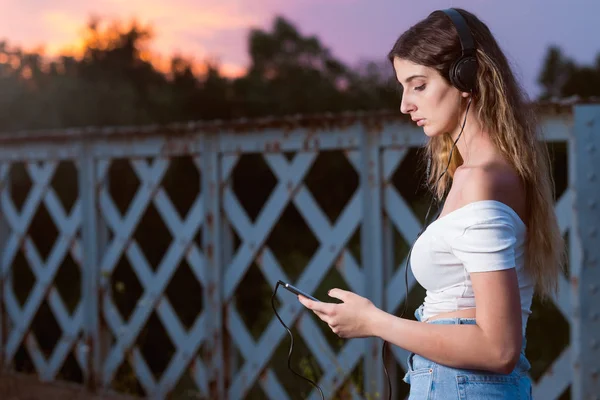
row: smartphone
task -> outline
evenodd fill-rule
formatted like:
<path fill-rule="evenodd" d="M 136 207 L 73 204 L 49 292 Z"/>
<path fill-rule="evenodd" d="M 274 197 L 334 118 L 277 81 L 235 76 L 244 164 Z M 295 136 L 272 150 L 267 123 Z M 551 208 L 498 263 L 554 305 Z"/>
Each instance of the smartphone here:
<path fill-rule="evenodd" d="M 319 300 L 318 299 L 299 289 L 290 284 L 287 283 L 280 280 L 278 282 L 285 288 L 289 291 L 297 295 L 301 295 L 311 300 L 319 302 Z"/>

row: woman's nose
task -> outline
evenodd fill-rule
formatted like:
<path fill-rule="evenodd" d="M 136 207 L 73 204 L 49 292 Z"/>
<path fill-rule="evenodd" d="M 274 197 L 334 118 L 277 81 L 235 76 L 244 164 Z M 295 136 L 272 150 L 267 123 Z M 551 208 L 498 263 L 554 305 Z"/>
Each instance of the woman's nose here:
<path fill-rule="evenodd" d="M 415 107 L 414 103 L 407 97 L 409 96 L 403 96 L 401 102 L 400 110 L 402 114 L 407 114 L 413 111 L 414 111 Z"/>

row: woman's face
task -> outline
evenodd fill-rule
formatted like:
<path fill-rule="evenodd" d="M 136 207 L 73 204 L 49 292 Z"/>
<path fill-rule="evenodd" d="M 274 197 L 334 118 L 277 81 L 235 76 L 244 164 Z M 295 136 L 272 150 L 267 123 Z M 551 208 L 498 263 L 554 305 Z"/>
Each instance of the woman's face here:
<path fill-rule="evenodd" d="M 446 81 L 435 69 L 427 67 L 396 57 L 393 62 L 397 79 L 403 88 L 403 93 L 401 105 L 401 112 L 410 115 L 413 121 L 423 128 L 424 132 L 429 138 L 447 133 L 453 134 L 457 130 L 462 109 L 462 97 L 467 97 L 469 93 L 462 93 Z"/>

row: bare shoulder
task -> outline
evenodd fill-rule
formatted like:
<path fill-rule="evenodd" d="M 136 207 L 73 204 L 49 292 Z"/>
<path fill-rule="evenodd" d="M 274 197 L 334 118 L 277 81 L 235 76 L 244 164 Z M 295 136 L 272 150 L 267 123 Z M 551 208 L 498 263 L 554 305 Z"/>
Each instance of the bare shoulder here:
<path fill-rule="evenodd" d="M 503 203 L 510 207 L 524 220 L 526 211 L 526 197 L 524 185 L 515 170 L 508 166 L 497 164 L 491 164 L 474 167 L 471 167 L 458 170 L 455 179 L 460 188 L 460 193 L 461 203 L 467 204 L 472 202 L 484 200 L 495 200 Z"/>

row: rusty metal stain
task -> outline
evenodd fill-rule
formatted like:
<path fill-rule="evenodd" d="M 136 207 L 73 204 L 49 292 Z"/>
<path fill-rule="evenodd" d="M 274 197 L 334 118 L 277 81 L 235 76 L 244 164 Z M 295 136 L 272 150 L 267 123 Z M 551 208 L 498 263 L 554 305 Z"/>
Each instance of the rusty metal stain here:
<path fill-rule="evenodd" d="M 368 183 L 369 187 L 374 188 L 377 186 L 377 180 L 374 175 L 370 173 L 369 175 L 368 173 Z"/>
<path fill-rule="evenodd" d="M 160 150 L 160 154 L 164 155 L 179 154 L 192 154 L 192 149 L 191 144 L 194 140 L 194 136 L 188 135 L 188 137 L 182 138 L 177 138 L 170 136 L 166 136 L 165 140 Z"/>
<path fill-rule="evenodd" d="M 375 121 L 363 123 L 365 127 L 366 132 L 371 135 L 377 135 L 383 130 L 384 126 L 384 121 L 379 121 L 375 120 Z"/>
<path fill-rule="evenodd" d="M 264 369 L 260 372 L 259 376 L 259 380 L 264 383 L 266 383 L 268 379 L 268 374 L 266 369 Z"/>
<path fill-rule="evenodd" d="M 96 372 L 93 365 L 94 359 L 93 354 L 94 344 L 92 335 L 87 335 L 85 342 L 88 349 L 87 366 L 88 377 L 87 382 L 87 387 L 93 391 L 95 391 L 97 387 L 96 382 Z"/>
<path fill-rule="evenodd" d="M 303 142 L 302 150 L 305 151 L 311 150 L 310 149 L 309 142 L 310 140 L 308 136 Z"/>
<path fill-rule="evenodd" d="M 574 275 L 573 275 L 570 280 L 571 281 L 571 285 L 574 290 L 576 290 L 578 287 L 578 277 Z"/>
<path fill-rule="evenodd" d="M 70 254 L 73 259 L 77 264 L 82 265 L 83 261 L 81 257 L 84 254 L 81 251 L 78 255 L 76 251 L 76 245 L 78 241 L 78 239 L 76 235 L 75 235 L 71 237 L 70 241 L 69 250 L 66 254 Z"/>
<path fill-rule="evenodd" d="M 378 343 L 374 343 L 371 347 L 371 357 L 375 359 L 378 357 L 379 353 L 379 345 Z"/>
<path fill-rule="evenodd" d="M 345 252 L 341 252 L 339 256 L 336 258 L 335 262 L 335 266 L 337 270 L 341 272 L 344 270 L 345 262 Z"/>
<path fill-rule="evenodd" d="M 230 184 L 227 179 L 229 178 L 225 178 L 225 179 L 221 181 L 219 187 L 221 192 L 225 191 L 229 186 Z"/>
<path fill-rule="evenodd" d="M 264 264 L 263 262 L 264 256 L 264 248 L 261 248 L 257 253 L 256 255 L 255 262 L 262 268 Z"/>
<path fill-rule="evenodd" d="M 206 255 L 207 259 L 212 261 L 213 259 L 213 245 L 214 244 L 210 243 L 206 246 Z"/>
<path fill-rule="evenodd" d="M 211 306 L 218 308 L 218 304 L 215 304 L 214 300 L 215 292 L 215 283 L 211 282 L 207 285 L 207 295 L 209 299 Z"/>
<path fill-rule="evenodd" d="M 266 141 L 264 150 L 266 153 L 281 152 L 281 148 L 280 144 L 278 140 L 273 141 L 275 142 L 267 142 Z"/>
<path fill-rule="evenodd" d="M 122 253 L 125 253 L 129 248 L 132 245 L 134 238 L 130 236 L 128 237 L 123 238 L 123 244 L 124 242 Z"/>
<path fill-rule="evenodd" d="M 196 247 L 194 242 L 192 241 L 188 241 L 185 245 L 185 249 L 184 251 L 186 258 L 192 255 L 192 253 L 195 247 Z"/>
<path fill-rule="evenodd" d="M 214 223 L 213 213 L 209 211 L 209 212 L 206 213 L 205 217 L 205 221 L 208 228 L 212 230 L 213 228 L 213 221 Z"/>
<path fill-rule="evenodd" d="M 202 358 L 203 358 L 208 362 L 206 363 L 211 363 L 212 359 L 213 359 L 213 355 L 211 350 L 212 346 L 211 345 L 207 345 L 202 347 Z"/>

